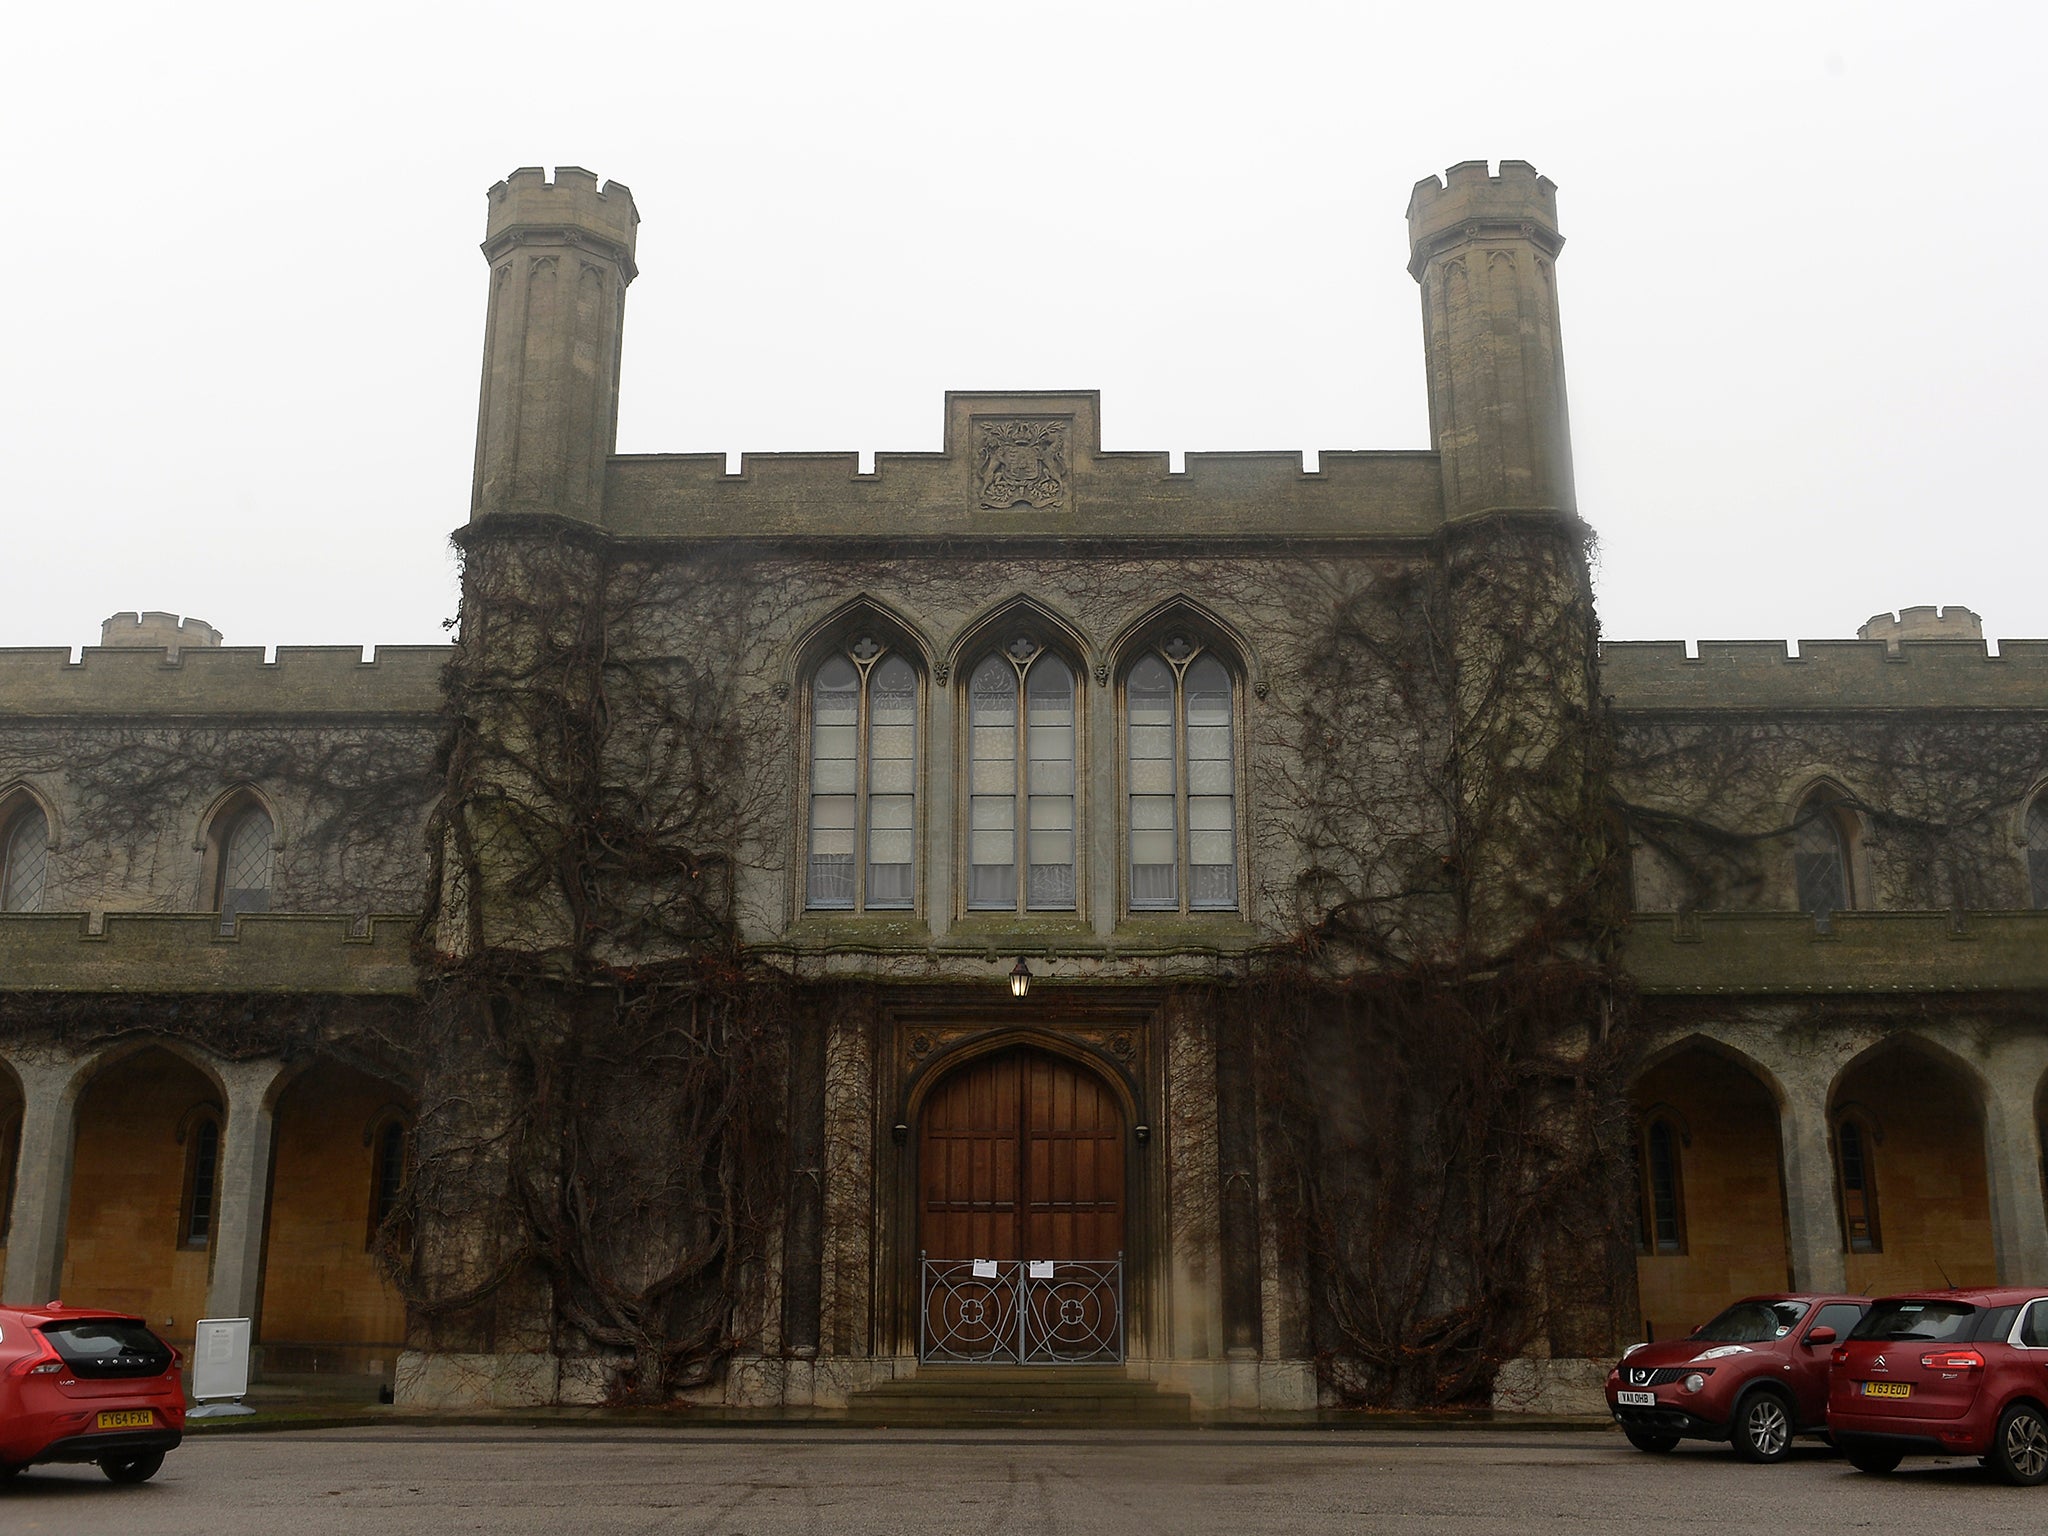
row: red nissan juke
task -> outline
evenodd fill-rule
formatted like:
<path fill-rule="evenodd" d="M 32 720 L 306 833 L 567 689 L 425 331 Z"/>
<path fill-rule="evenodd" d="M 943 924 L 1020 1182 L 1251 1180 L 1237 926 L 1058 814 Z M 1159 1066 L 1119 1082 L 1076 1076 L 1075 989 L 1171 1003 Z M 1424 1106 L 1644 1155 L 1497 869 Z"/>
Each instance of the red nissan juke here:
<path fill-rule="evenodd" d="M 53 1303 L 41 1308 L 0 1308 L 0 1483 L 33 1463 L 95 1463 L 115 1483 L 141 1483 L 155 1474 L 169 1451 L 181 1442 L 186 1412 L 177 1353 L 134 1316 Z"/>

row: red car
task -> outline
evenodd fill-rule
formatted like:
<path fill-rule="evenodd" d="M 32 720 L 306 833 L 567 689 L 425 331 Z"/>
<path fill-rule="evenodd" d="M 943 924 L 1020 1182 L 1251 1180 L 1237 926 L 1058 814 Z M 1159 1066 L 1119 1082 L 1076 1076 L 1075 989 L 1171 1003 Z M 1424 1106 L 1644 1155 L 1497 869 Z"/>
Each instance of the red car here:
<path fill-rule="evenodd" d="M 1786 1458 L 1794 1435 L 1825 1433 L 1831 1346 L 1856 1327 L 1871 1304 L 1867 1298 L 1824 1295 L 1762 1295 L 1739 1300 L 1685 1339 L 1632 1346 L 1606 1379 L 1609 1407 L 1632 1445 L 1646 1452 L 1669 1452 L 1683 1437 L 1729 1442 L 1742 1460 L 1770 1464 Z"/>
<path fill-rule="evenodd" d="M 157 1473 L 167 1452 L 180 1444 L 186 1413 L 177 1353 L 136 1317 L 93 1309 L 69 1308 L 56 1301 L 42 1308 L 0 1308 L 0 1481 L 6 1481 L 28 1464 L 50 1462 L 97 1463 L 106 1477 L 117 1483 L 141 1483 Z"/>
<path fill-rule="evenodd" d="M 1845 1342 L 1835 1350 L 1826 1422 L 1855 1467 L 1870 1473 L 1889 1473 L 1908 1454 L 1973 1455 L 2010 1484 L 2033 1485 L 2048 1481 L 2048 1289 L 1993 1288 L 1917 1293 L 1880 1299 Z"/>

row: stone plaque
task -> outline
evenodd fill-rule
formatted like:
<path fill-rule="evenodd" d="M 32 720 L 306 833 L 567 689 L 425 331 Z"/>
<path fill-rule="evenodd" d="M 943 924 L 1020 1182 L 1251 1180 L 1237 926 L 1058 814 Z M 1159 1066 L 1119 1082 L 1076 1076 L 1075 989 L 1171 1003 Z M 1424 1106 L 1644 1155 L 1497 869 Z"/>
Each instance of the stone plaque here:
<path fill-rule="evenodd" d="M 1007 510 L 1021 506 L 1038 511 L 1064 508 L 1068 491 L 1067 420 L 1033 419 L 978 419 L 974 425 L 978 501 L 983 510 Z"/>

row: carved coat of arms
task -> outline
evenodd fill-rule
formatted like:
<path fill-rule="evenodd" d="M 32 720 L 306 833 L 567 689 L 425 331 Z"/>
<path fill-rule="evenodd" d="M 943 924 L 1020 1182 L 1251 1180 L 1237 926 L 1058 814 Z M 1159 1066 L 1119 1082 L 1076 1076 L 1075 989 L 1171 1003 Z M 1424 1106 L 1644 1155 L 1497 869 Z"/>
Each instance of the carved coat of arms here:
<path fill-rule="evenodd" d="M 1066 495 L 1068 470 L 1065 421 L 1014 419 L 982 421 L 976 423 L 977 474 L 980 506 L 985 509 L 1006 510 L 1020 505 L 1039 510 L 1061 507 Z"/>

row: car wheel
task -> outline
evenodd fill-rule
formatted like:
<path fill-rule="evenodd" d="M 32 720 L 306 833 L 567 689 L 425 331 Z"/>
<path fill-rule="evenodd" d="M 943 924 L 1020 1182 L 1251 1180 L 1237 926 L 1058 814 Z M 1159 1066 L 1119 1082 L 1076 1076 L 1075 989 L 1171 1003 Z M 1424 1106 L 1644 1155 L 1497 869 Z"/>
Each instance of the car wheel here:
<path fill-rule="evenodd" d="M 1851 1465 L 1861 1472 L 1881 1475 L 1893 1471 L 1903 1459 L 1903 1453 L 1896 1450 L 1874 1447 L 1860 1447 L 1849 1450 L 1848 1456 Z"/>
<path fill-rule="evenodd" d="M 2017 1403 L 2007 1409 L 2000 1419 L 1987 1460 L 1992 1470 L 2006 1483 L 2019 1486 L 2034 1486 L 2048 1480 L 2048 1416 L 2039 1408 L 2027 1403 Z"/>
<path fill-rule="evenodd" d="M 147 1481 L 162 1467 L 165 1453 L 161 1451 L 152 1451 L 105 1456 L 98 1462 L 103 1473 L 109 1480 L 118 1484 L 137 1484 Z"/>
<path fill-rule="evenodd" d="M 1773 1464 L 1783 1461 L 1789 1453 L 1793 1430 L 1791 1410 L 1783 1397 L 1768 1388 L 1753 1391 L 1738 1404 L 1731 1437 L 1734 1450 L 1739 1459 L 1754 1464 Z"/>
<path fill-rule="evenodd" d="M 1625 1436 L 1636 1449 L 1648 1453 L 1659 1454 L 1671 1452 L 1678 1445 L 1679 1436 L 1640 1429 L 1625 1429 Z"/>

